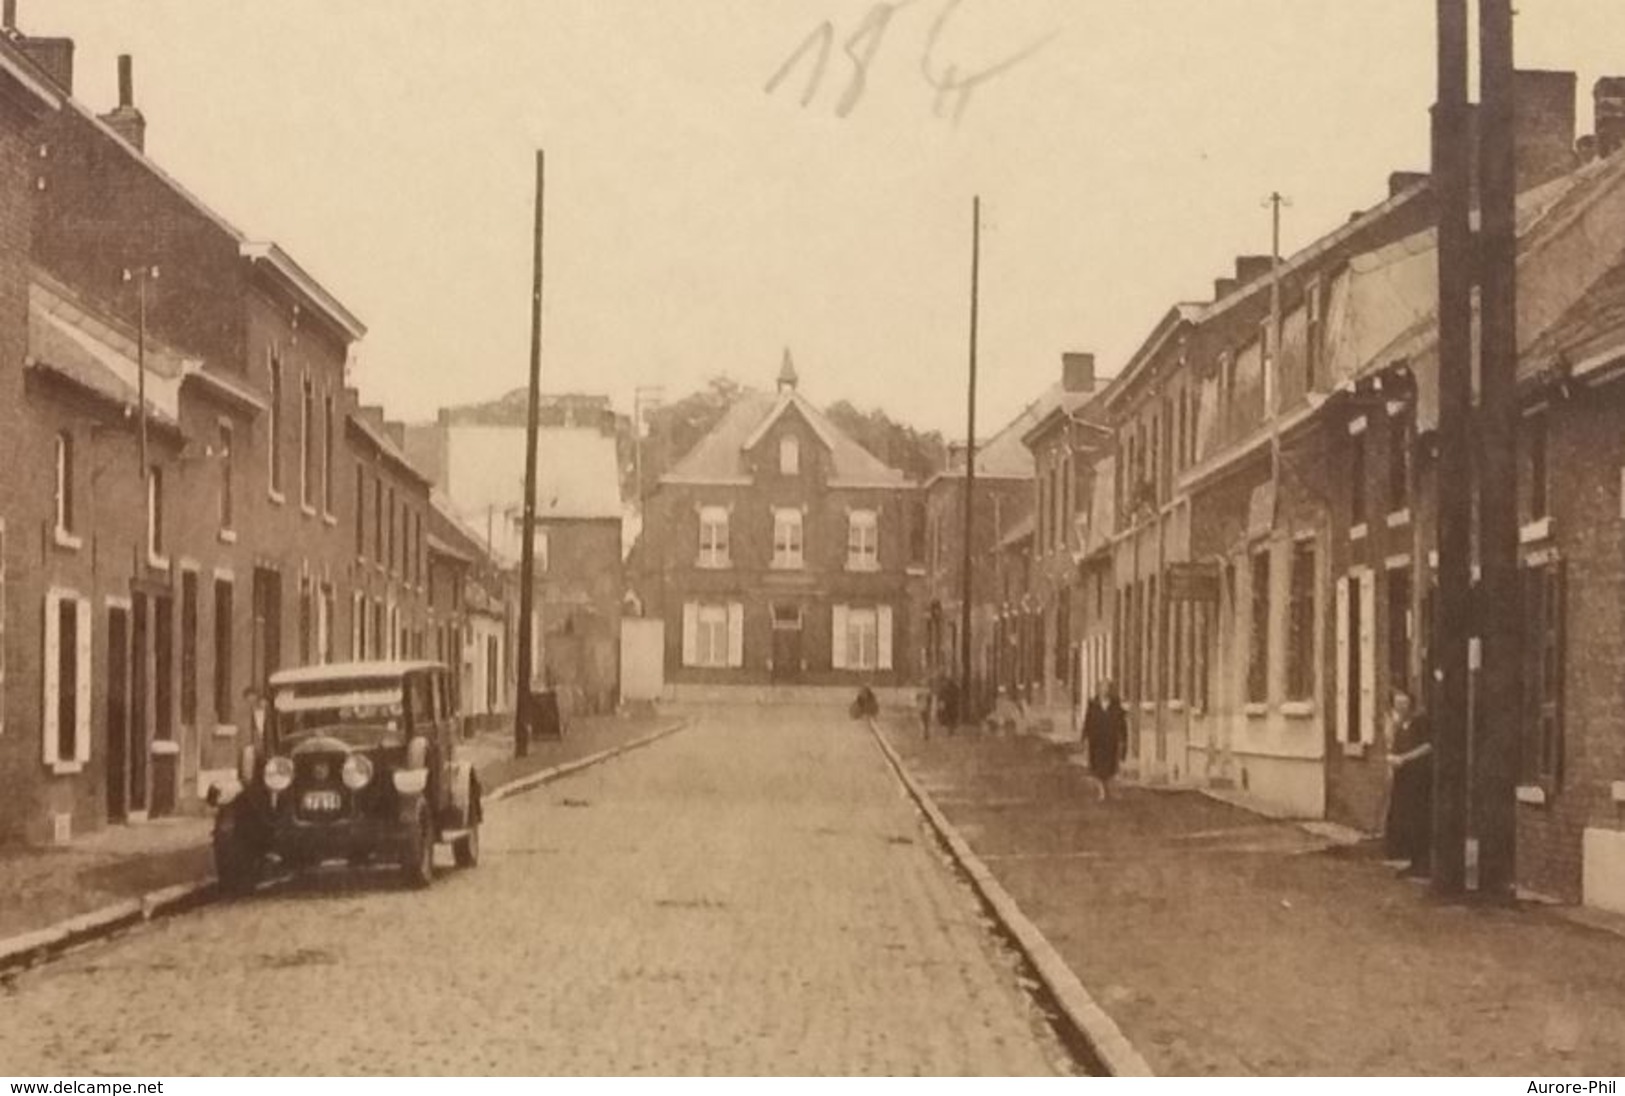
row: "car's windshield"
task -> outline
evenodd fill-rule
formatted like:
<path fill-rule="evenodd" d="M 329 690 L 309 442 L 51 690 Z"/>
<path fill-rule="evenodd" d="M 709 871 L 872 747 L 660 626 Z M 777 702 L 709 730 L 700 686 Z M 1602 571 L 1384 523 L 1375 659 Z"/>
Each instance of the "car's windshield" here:
<path fill-rule="evenodd" d="M 332 737 L 351 745 L 367 745 L 402 739 L 405 726 L 403 696 L 399 680 L 385 682 L 353 679 L 289 686 L 276 692 L 273 699 L 279 738 L 285 742 L 317 735 Z"/>

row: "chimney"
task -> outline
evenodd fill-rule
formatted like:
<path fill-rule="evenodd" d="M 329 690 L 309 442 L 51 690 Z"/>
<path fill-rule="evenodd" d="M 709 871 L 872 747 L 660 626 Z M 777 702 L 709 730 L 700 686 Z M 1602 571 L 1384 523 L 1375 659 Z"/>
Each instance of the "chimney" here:
<path fill-rule="evenodd" d="M 962 470 L 965 466 L 965 460 L 967 449 L 966 443 L 962 441 L 950 441 L 947 445 L 947 470 L 951 472 Z"/>
<path fill-rule="evenodd" d="M 0 15 L 0 29 L 7 33 L 8 38 L 16 31 L 17 21 L 17 0 L 4 0 L 3 7 L 3 15 Z"/>
<path fill-rule="evenodd" d="M 1236 281 L 1240 284 L 1245 284 L 1259 278 L 1266 276 L 1271 272 L 1273 261 L 1271 256 L 1248 255 L 1237 257 L 1235 261 Z"/>
<path fill-rule="evenodd" d="M 1598 156 L 1606 158 L 1625 145 L 1625 77 L 1603 77 L 1595 83 L 1593 93 L 1595 117 L 1596 148 Z"/>
<path fill-rule="evenodd" d="M 1397 171 L 1390 174 L 1388 181 L 1388 193 L 1390 198 L 1394 198 L 1418 185 L 1427 181 L 1429 177 L 1427 172 Z"/>
<path fill-rule="evenodd" d="M 1235 278 L 1227 277 L 1222 277 L 1214 280 L 1214 300 L 1219 301 L 1228 296 L 1239 288 L 1239 283 Z"/>
<path fill-rule="evenodd" d="M 1519 193 L 1569 173 L 1575 167 L 1577 75 L 1573 72 L 1530 70 L 1518 70 L 1514 75 L 1514 140 L 1516 164 L 1516 186 Z"/>
<path fill-rule="evenodd" d="M 71 95 L 73 90 L 73 70 L 74 40 L 64 37 L 29 37 L 19 35 L 13 43 L 49 80 L 65 93 Z"/>
<path fill-rule="evenodd" d="M 145 118 L 133 104 L 133 84 L 132 61 L 130 55 L 124 54 L 118 56 L 118 72 L 119 104 L 113 111 L 100 116 L 102 121 L 115 131 L 124 141 L 139 151 L 144 151 Z"/>
<path fill-rule="evenodd" d="M 1075 352 L 1064 352 L 1062 356 L 1063 369 L 1062 373 L 1063 391 L 1069 393 L 1090 393 L 1095 387 L 1095 357 L 1093 353 Z"/>
<path fill-rule="evenodd" d="M 386 421 L 384 425 L 387 434 L 399 449 L 406 451 L 406 428 L 404 422 L 396 421 Z"/>

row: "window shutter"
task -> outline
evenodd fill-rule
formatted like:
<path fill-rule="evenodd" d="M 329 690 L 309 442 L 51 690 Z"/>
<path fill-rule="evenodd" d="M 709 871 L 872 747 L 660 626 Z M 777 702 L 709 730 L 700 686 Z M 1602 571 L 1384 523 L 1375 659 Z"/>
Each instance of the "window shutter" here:
<path fill-rule="evenodd" d="M 77 602 L 77 638 L 75 663 L 76 677 L 76 706 L 75 761 L 89 762 L 91 745 L 91 650 L 91 604 L 87 598 Z"/>
<path fill-rule="evenodd" d="M 743 653 L 743 604 L 738 602 L 733 602 L 728 605 L 727 613 L 728 631 L 728 664 L 730 668 L 740 668 L 744 666 Z"/>
<path fill-rule="evenodd" d="M 44 602 L 44 615 L 42 665 L 42 698 L 43 760 L 48 766 L 58 762 L 59 727 L 58 722 L 59 671 L 60 661 L 59 594 L 47 592 Z"/>
<path fill-rule="evenodd" d="M 1348 725 L 1350 686 L 1350 654 L 1349 645 L 1350 599 L 1349 577 L 1343 576 L 1336 581 L 1336 621 L 1335 625 L 1336 651 L 1335 681 L 1336 687 L 1335 734 L 1339 742 L 1347 742 L 1353 740 L 1352 729 Z"/>
<path fill-rule="evenodd" d="M 684 666 L 694 666 L 697 662 L 697 651 L 698 605 L 693 602 L 685 602 L 683 606 L 682 637 L 682 661 Z"/>
<path fill-rule="evenodd" d="M 1550 578 L 1548 589 L 1550 622 L 1547 631 L 1547 641 L 1552 645 L 1553 675 L 1552 694 L 1547 700 L 1552 729 L 1552 748 L 1551 773 L 1554 784 L 1561 788 L 1564 776 L 1565 748 L 1564 707 L 1565 691 L 1566 561 L 1560 559 L 1549 565 Z"/>
<path fill-rule="evenodd" d="M 842 670 L 847 668 L 847 653 L 848 607 L 844 605 L 834 605 L 832 609 L 831 662 L 833 669 Z"/>
<path fill-rule="evenodd" d="M 1375 631 L 1375 583 L 1370 573 L 1363 573 L 1359 586 L 1360 603 L 1359 666 L 1360 715 L 1359 740 L 1366 743 L 1374 742 L 1376 736 Z"/>
<path fill-rule="evenodd" d="M 891 605 L 880 605 L 877 610 L 877 644 L 878 670 L 887 671 L 892 670 L 893 650 L 893 613 Z"/>

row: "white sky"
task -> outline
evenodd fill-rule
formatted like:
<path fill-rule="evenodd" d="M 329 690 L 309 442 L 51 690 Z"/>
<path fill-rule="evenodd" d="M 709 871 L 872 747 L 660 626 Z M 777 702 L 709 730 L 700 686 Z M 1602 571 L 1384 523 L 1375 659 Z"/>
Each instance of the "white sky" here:
<path fill-rule="evenodd" d="M 1434 54 L 1432 4 L 1419 0 L 917 0 L 897 11 L 873 55 L 865 91 L 844 119 L 834 114 L 853 70 L 840 45 L 874 6 L 867 0 L 144 0 L 20 0 L 23 31 L 77 38 L 77 94 L 99 110 L 115 101 L 115 54 L 130 51 L 151 154 L 248 235 L 277 240 L 369 324 L 356 375 L 365 397 L 408 419 L 524 385 L 528 360 L 533 149 L 548 154 L 544 388 L 607 392 L 628 408 L 634 384 L 662 383 L 676 397 L 718 372 L 770 386 L 785 344 L 793 349 L 807 393 L 820 403 L 845 397 L 921 426 L 963 433 L 971 194 L 984 196 L 980 434 L 997 426 L 1057 375 L 1062 350 L 1095 350 L 1103 373 L 1115 372 L 1173 300 L 1204 298 L 1238 253 L 1269 250 L 1268 192 L 1290 195 L 1284 234 L 1288 252 L 1384 197 L 1390 169 L 1425 169 Z M 1625 4 L 1617 0 L 1540 0 L 1519 15 L 1519 65 L 1580 71 L 1582 133 L 1595 77 L 1625 70 Z M 936 117 L 921 63 L 934 21 L 947 12 L 932 65 L 974 71 L 1054 32 L 1046 47 L 975 91 L 958 125 Z M 835 24 L 836 44 L 811 106 L 799 104 L 810 62 L 768 96 L 764 85 L 823 19 Z"/>

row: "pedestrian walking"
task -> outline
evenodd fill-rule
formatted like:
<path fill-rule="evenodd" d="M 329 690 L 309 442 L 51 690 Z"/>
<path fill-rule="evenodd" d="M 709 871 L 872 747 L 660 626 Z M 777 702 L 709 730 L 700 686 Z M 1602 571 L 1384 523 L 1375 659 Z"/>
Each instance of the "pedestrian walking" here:
<path fill-rule="evenodd" d="M 1432 752 L 1429 723 L 1424 713 L 1417 711 L 1410 691 L 1398 688 L 1393 695 L 1389 717 L 1387 762 L 1390 768 L 1389 796 L 1384 835 L 1386 855 L 1393 860 L 1406 862 L 1400 874 L 1414 878 L 1425 878 L 1431 874 L 1432 788 Z"/>
<path fill-rule="evenodd" d="M 928 741 L 931 736 L 931 731 L 935 698 L 933 688 L 928 685 L 919 690 L 918 699 L 922 729 L 922 737 Z"/>
<path fill-rule="evenodd" d="M 1088 704 L 1083 723 L 1083 739 L 1086 745 L 1090 772 L 1096 782 L 1098 799 L 1103 802 L 1109 797 L 1109 784 L 1117 773 L 1126 741 L 1127 729 L 1126 713 L 1109 679 L 1102 679 L 1097 685 L 1095 694 Z"/>

